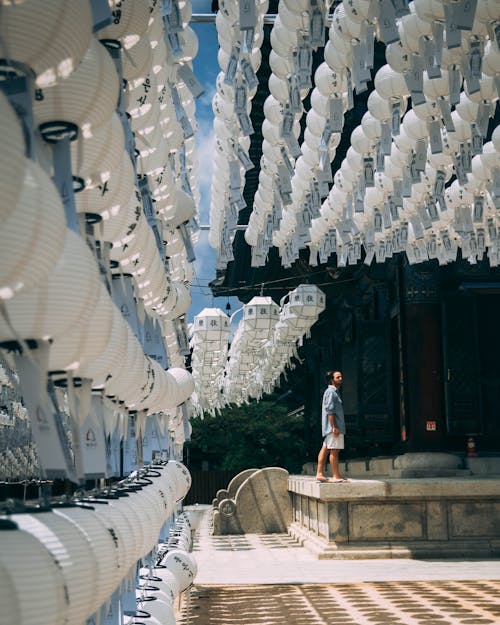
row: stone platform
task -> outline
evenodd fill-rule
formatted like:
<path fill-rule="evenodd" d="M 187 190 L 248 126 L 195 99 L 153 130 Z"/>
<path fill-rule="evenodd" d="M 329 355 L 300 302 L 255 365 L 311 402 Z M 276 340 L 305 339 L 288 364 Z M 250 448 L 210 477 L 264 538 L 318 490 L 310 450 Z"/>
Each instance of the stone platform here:
<path fill-rule="evenodd" d="M 379 558 L 480 558 L 500 556 L 500 477 L 481 477 L 471 476 L 403 479 L 391 478 L 365 480 L 352 478 L 350 482 L 322 484 L 307 476 L 289 476 L 288 489 L 292 496 L 293 519 L 288 531 L 319 558 L 356 559 Z"/>

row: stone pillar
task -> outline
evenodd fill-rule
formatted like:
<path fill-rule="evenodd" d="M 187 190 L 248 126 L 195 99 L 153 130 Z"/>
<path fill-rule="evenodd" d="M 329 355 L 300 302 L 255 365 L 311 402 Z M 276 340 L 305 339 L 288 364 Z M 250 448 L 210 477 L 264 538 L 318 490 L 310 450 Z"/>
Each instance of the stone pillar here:
<path fill-rule="evenodd" d="M 408 265 L 404 267 L 403 282 L 403 336 L 405 371 L 406 411 L 406 438 L 408 451 L 444 451 L 446 431 L 444 397 L 441 315 L 438 265 L 433 262 L 417 265 Z"/>

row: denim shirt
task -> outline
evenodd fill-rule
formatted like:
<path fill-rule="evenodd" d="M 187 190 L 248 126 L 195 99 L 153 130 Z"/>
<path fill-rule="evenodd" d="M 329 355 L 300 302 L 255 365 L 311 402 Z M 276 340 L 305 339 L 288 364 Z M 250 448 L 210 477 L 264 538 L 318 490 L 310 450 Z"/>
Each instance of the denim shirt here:
<path fill-rule="evenodd" d="M 325 436 L 332 431 L 332 428 L 328 418 L 328 414 L 333 414 L 335 417 L 335 423 L 341 434 L 345 434 L 346 432 L 343 404 L 337 389 L 332 385 L 327 387 L 324 393 L 322 403 L 322 435 Z"/>

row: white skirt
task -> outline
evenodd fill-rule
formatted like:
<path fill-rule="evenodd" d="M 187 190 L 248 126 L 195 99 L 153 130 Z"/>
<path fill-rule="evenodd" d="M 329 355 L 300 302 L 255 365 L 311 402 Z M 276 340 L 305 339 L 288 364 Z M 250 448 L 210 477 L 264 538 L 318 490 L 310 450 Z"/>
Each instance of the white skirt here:
<path fill-rule="evenodd" d="M 336 437 L 332 432 L 326 435 L 324 441 L 324 445 L 329 449 L 344 449 L 344 435 L 340 434 Z"/>

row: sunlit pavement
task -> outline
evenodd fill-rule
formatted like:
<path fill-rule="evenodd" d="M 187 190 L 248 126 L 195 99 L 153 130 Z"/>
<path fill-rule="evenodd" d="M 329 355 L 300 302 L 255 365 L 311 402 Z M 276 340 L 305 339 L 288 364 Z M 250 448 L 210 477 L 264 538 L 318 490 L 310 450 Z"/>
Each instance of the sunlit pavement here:
<path fill-rule="evenodd" d="M 198 573 L 179 620 L 181 625 L 229 625 L 233 624 L 256 625 L 309 625 L 334 624 L 338 625 L 391 624 L 411 625 L 500 624 L 500 561 L 380 559 L 376 560 L 318 560 L 286 534 L 226 536 L 212 536 L 206 517 L 196 537 L 194 552 L 198 565 Z"/>

